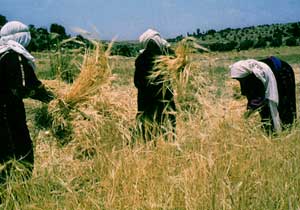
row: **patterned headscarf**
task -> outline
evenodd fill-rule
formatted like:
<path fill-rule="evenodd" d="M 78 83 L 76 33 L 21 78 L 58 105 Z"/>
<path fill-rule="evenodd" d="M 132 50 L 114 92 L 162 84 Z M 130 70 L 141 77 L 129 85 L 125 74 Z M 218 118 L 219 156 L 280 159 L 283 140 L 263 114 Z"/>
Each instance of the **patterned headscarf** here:
<path fill-rule="evenodd" d="M 31 40 L 31 37 L 28 26 L 18 21 L 11 21 L 7 23 L 1 28 L 0 35 L 0 54 L 1 54 L 9 50 L 12 50 L 18 53 L 23 55 L 24 57 L 28 59 L 29 63 L 34 67 L 34 62 L 35 60 L 33 56 L 25 49 L 29 44 Z"/>

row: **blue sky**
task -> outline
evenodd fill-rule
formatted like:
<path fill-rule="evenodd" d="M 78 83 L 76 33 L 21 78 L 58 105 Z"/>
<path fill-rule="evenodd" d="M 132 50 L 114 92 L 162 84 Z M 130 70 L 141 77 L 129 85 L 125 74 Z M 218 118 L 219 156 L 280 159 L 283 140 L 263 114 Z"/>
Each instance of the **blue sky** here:
<path fill-rule="evenodd" d="M 263 24 L 295 22 L 300 21 L 300 0 L 126 0 L 21 0 L 1 0 L 0 14 L 6 16 L 8 20 L 19 20 L 27 24 L 33 24 L 37 27 L 49 27 L 51 23 L 57 23 L 63 25 L 66 29 L 68 33 L 72 33 L 73 28 L 78 27 L 93 32 L 96 28 L 102 39 L 110 39 L 115 36 L 120 40 L 136 40 L 140 34 L 148 28 L 154 28 L 161 32 L 164 37 L 169 38 L 182 34 L 186 36 L 186 32 L 194 32 L 198 27 L 202 31 L 210 29 L 221 29 L 229 27 L 233 28 Z"/>

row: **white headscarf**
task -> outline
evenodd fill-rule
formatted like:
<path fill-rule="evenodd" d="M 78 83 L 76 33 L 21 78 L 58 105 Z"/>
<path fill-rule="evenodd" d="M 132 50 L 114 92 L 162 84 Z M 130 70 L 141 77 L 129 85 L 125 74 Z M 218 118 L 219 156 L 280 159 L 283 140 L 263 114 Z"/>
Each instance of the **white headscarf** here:
<path fill-rule="evenodd" d="M 243 78 L 251 74 L 252 73 L 262 82 L 265 88 L 265 96 L 269 101 L 269 105 L 274 126 L 277 131 L 281 131 L 281 128 L 279 114 L 277 109 L 279 101 L 279 97 L 278 92 L 276 79 L 270 67 L 266 64 L 253 59 L 248 59 L 246 60 L 242 60 L 237 62 L 230 66 L 230 73 L 232 78 Z"/>
<path fill-rule="evenodd" d="M 31 37 L 28 26 L 18 21 L 11 21 L 7 23 L 1 28 L 0 35 L 0 54 L 1 54 L 9 50 L 12 50 L 18 53 L 23 55 L 24 57 L 28 59 L 29 63 L 35 68 L 34 62 L 35 60 L 33 56 L 25 49 L 29 44 L 31 40 Z"/>
<path fill-rule="evenodd" d="M 166 40 L 161 37 L 160 33 L 152 29 L 149 29 L 145 31 L 139 38 L 140 43 L 142 43 L 144 49 L 146 48 L 149 41 L 151 40 L 155 41 L 155 43 L 159 46 L 162 51 L 164 51 L 166 47 L 169 47 L 170 45 Z"/>

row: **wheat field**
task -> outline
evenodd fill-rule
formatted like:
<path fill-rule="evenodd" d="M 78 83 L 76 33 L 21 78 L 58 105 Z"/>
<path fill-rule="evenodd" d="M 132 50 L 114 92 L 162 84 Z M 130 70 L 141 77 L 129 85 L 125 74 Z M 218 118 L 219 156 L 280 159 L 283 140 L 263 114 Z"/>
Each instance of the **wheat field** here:
<path fill-rule="evenodd" d="M 189 78 L 185 87 L 178 87 L 175 91 L 177 110 L 176 142 L 168 142 L 159 139 L 156 146 L 152 142 L 144 143 L 134 135 L 135 117 L 137 109 L 136 98 L 137 92 L 133 84 L 134 58 L 112 56 L 109 60 L 112 71 L 112 81 L 99 90 L 88 102 L 78 108 L 86 115 L 74 115 L 72 123 L 73 131 L 67 143 L 62 143 L 47 128 L 40 126 L 36 115 L 44 110 L 44 104 L 29 99 L 25 100 L 28 124 L 35 147 L 35 161 L 33 177 L 24 182 L 16 172 L 1 191 L 1 209 L 43 210 L 48 209 L 85 209 L 90 210 L 97 209 L 140 209 L 209 210 L 262 209 L 300 209 L 300 125 L 296 122 L 292 129 L 275 136 L 266 135 L 261 129 L 259 117 L 257 114 L 246 120 L 242 117 L 246 107 L 246 99 L 239 94 L 239 84 L 229 78 L 228 66 L 235 61 L 246 58 L 261 58 L 271 55 L 275 55 L 289 62 L 295 70 L 298 95 L 300 80 L 300 47 L 282 47 L 238 52 L 193 54 Z M 42 77 L 42 81 L 56 92 L 64 92 L 70 85 L 57 80 L 48 80 Z M 41 72 L 47 65 L 47 58 L 38 55 L 38 66 Z"/>

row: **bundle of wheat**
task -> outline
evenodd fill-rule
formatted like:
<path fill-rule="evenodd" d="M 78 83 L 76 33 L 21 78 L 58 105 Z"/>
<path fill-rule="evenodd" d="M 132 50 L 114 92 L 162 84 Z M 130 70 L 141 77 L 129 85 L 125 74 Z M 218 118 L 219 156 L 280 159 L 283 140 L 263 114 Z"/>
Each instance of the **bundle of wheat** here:
<path fill-rule="evenodd" d="M 103 84 L 107 84 L 110 80 L 111 72 L 108 61 L 108 57 L 112 46 L 112 42 L 106 51 L 104 51 L 104 47 L 101 43 L 94 41 L 95 48 L 91 51 L 87 51 L 84 57 L 83 65 L 82 65 L 80 73 L 77 78 L 72 85 L 70 89 L 67 94 L 63 96 L 63 99 L 69 106 L 74 107 L 79 103 L 85 102 L 92 96 L 96 94 L 99 89 Z"/>
<path fill-rule="evenodd" d="M 111 42 L 105 51 L 102 43 L 94 41 L 92 41 L 95 47 L 91 50 L 86 50 L 80 72 L 78 76 L 65 94 L 59 96 L 49 104 L 48 109 L 52 119 L 52 123 L 51 130 L 54 135 L 62 139 L 66 137 L 70 138 L 72 133 L 72 129 L 71 120 L 72 120 L 71 113 L 76 113 L 83 116 L 84 118 L 88 118 L 83 112 L 78 109 L 78 106 L 88 101 L 93 95 L 99 94 L 100 90 L 105 84 L 109 84 L 111 80 L 111 70 L 108 62 L 108 58 L 113 42 Z"/>
<path fill-rule="evenodd" d="M 177 89 L 184 89 L 183 86 L 185 86 L 189 78 L 192 61 L 191 54 L 195 52 L 196 50 L 200 50 L 208 52 L 209 50 L 202 46 L 197 43 L 195 38 L 188 37 L 179 42 L 175 50 L 175 56 L 170 55 L 158 56 L 155 62 L 155 71 L 148 77 L 154 81 L 158 76 L 162 76 L 163 81 L 172 81 L 177 87 Z"/>

